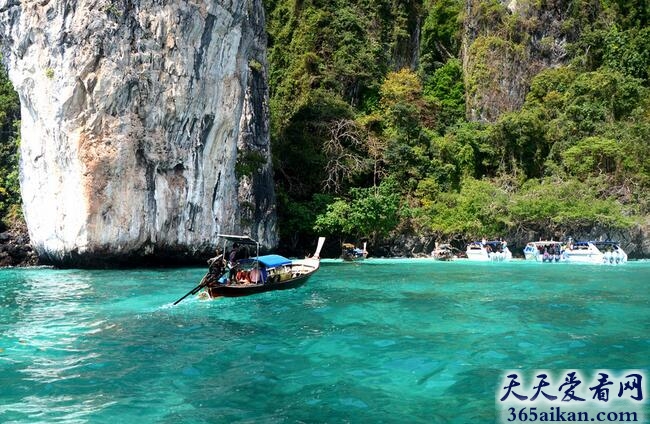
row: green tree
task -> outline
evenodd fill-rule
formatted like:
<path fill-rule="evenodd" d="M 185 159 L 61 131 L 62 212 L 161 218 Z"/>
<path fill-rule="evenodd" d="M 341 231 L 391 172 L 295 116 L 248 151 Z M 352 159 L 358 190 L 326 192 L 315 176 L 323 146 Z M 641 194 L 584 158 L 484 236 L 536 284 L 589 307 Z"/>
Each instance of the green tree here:
<path fill-rule="evenodd" d="M 425 74 L 432 74 L 441 64 L 445 63 L 449 60 L 455 60 L 457 59 L 461 43 L 461 34 L 462 22 L 460 18 L 463 6 L 463 2 L 456 0 L 426 0 L 424 9 L 428 11 L 422 26 L 421 43 L 421 66 Z"/>
<path fill-rule="evenodd" d="M 603 64 L 610 69 L 618 71 L 628 76 L 647 80 L 650 67 L 650 51 L 648 47 L 650 44 L 650 28 L 646 27 L 642 28 L 633 28 L 626 31 L 621 31 L 614 25 L 605 37 L 604 41 Z"/>
<path fill-rule="evenodd" d="M 0 230 L 4 230 L 7 226 L 11 226 L 17 220 L 21 220 L 20 205 L 20 193 L 18 175 L 18 160 L 20 105 L 18 96 L 9 80 L 4 68 L 0 68 L 0 218 Z"/>
<path fill-rule="evenodd" d="M 542 176 L 544 172 L 544 165 L 550 150 L 550 145 L 545 137 L 546 131 L 543 115 L 536 109 L 526 110 L 503 114 L 495 124 L 491 127 L 490 136 L 493 145 L 499 158 L 497 172 L 511 174 L 525 178 L 533 178 Z"/>
<path fill-rule="evenodd" d="M 513 219 L 521 228 L 547 234 L 562 233 L 569 235 L 583 231 L 588 231 L 595 226 L 608 229 L 625 228 L 630 226 L 632 221 L 624 215 L 621 205 L 613 199 L 600 199 L 596 190 L 586 183 L 573 179 L 565 181 L 553 177 L 540 180 L 532 179 L 527 182 L 512 200 L 510 210 Z"/>
<path fill-rule="evenodd" d="M 328 205 L 333 202 L 333 197 L 326 194 L 315 194 L 311 199 L 303 201 L 296 201 L 289 196 L 285 190 L 280 189 L 276 196 L 278 207 L 284 211 L 283 220 L 284 225 L 280 226 L 279 231 L 282 244 L 282 248 L 288 252 L 298 252 L 300 247 L 314 240 L 316 236 L 323 235 L 314 233 L 314 226 L 319 213 L 327 208 Z"/>
<path fill-rule="evenodd" d="M 402 188 L 405 192 L 415 189 L 418 180 L 429 171 L 430 155 L 430 136 L 424 128 L 424 121 L 433 114 L 430 105 L 423 96 L 423 86 L 417 74 L 409 69 L 404 69 L 388 74 L 380 89 L 382 114 L 384 125 L 383 134 L 388 140 L 385 158 L 389 172 L 397 179 L 403 182 Z"/>
<path fill-rule="evenodd" d="M 619 142 L 615 140 L 603 137 L 588 137 L 563 152 L 564 164 L 570 174 L 575 176 L 584 181 L 589 175 L 616 174 L 620 174 L 623 170 L 624 153 Z"/>
<path fill-rule="evenodd" d="M 465 116 L 465 93 L 462 70 L 462 65 L 459 59 L 451 58 L 435 71 L 425 80 L 423 97 L 433 104 L 436 112 L 435 127 L 440 133 L 444 133 L 448 127 L 464 120 Z"/>
<path fill-rule="evenodd" d="M 391 231 L 395 229 L 400 221 L 400 197 L 397 183 L 391 179 L 386 179 L 376 188 L 356 188 L 351 190 L 348 198 L 338 198 L 328 205 L 326 212 L 317 217 L 314 227 L 315 231 L 327 234 L 339 234 L 344 238 L 349 236 L 356 239 L 369 237 L 375 243 L 379 238 L 387 236 Z"/>
<path fill-rule="evenodd" d="M 426 204 L 423 211 L 429 218 L 429 229 L 441 237 L 449 238 L 461 235 L 468 238 L 492 237 L 504 233 L 510 225 L 510 220 L 507 212 L 508 194 L 494 183 L 487 180 L 477 180 L 469 177 L 463 180 L 460 192 L 443 192 L 438 194 L 433 202 Z"/>

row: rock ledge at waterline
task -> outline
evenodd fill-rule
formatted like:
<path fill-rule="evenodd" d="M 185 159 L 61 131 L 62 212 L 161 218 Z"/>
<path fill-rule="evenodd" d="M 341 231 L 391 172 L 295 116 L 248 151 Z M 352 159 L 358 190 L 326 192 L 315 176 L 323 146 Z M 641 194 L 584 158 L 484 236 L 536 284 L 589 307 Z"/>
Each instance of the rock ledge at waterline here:
<path fill-rule="evenodd" d="M 269 145 L 264 19 L 261 1 L 240 0 L 195 2 L 175 1 L 161 3 L 151 0 L 132 1 L 127 8 L 118 8 L 112 1 L 57 1 L 41 2 L 4 1 L 0 10 L 0 34 L 4 61 L 21 102 L 21 186 L 25 217 L 34 249 L 43 261 L 66 266 L 103 265 L 151 257 L 172 258 L 203 258 L 214 249 L 215 235 L 220 232 L 247 233 L 271 248 L 277 244 L 276 218 Z"/>

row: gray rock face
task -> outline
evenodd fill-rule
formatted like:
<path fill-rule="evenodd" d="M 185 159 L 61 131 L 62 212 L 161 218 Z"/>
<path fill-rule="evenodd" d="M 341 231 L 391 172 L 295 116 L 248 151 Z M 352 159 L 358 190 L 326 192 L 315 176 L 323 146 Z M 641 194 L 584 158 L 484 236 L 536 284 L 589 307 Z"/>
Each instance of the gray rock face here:
<path fill-rule="evenodd" d="M 566 45 L 577 38 L 579 31 L 570 15 L 571 5 L 565 0 L 553 0 L 543 5 L 532 2 L 518 2 L 514 0 L 499 0 L 500 6 L 481 0 L 465 0 L 465 9 L 463 25 L 462 52 L 466 91 L 467 118 L 473 121 L 494 122 L 504 113 L 519 110 L 523 104 L 533 76 L 545 69 L 559 66 L 565 64 L 567 59 Z"/>
<path fill-rule="evenodd" d="M 217 233 L 245 233 L 271 248 L 277 244 L 275 204 L 269 146 L 267 68 L 263 10 L 261 0 L 181 1 L 138 0 L 118 2 L 100 0 L 23 2 L 0 0 L 0 34 L 5 65 L 21 100 L 21 186 L 25 215 L 32 243 L 40 257 L 61 265 L 109 265 L 149 258 L 203 258 L 214 249 Z"/>

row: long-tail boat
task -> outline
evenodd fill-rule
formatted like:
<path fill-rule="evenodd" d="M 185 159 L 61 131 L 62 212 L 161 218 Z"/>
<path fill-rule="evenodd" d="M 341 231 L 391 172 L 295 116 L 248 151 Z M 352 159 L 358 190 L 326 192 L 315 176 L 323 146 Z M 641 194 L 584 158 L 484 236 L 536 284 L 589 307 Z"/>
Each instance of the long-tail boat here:
<path fill-rule="evenodd" d="M 294 288 L 303 285 L 320 267 L 320 253 L 325 240 L 324 236 L 319 238 L 314 254 L 303 259 L 290 259 L 277 254 L 259 255 L 259 243 L 247 236 L 229 235 L 219 235 L 224 241 L 224 245 L 228 242 L 239 246 L 239 250 L 244 246 L 251 246 L 255 248 L 255 256 L 250 257 L 236 253 L 227 260 L 223 255 L 218 256 L 211 261 L 209 269 L 202 282 L 206 292 L 211 298 L 225 296 L 230 297 L 247 295 L 274 290 Z"/>

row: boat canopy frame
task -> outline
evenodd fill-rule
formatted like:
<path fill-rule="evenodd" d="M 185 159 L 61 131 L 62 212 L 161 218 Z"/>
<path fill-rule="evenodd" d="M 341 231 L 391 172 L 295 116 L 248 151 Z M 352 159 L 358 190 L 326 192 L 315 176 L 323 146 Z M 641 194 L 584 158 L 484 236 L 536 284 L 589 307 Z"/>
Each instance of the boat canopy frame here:
<path fill-rule="evenodd" d="M 255 245 L 261 244 L 257 241 L 248 236 L 237 235 L 221 234 L 217 234 L 217 238 L 221 238 L 234 243 L 235 242 L 242 244 Z"/>
<path fill-rule="evenodd" d="M 220 238 L 224 240 L 223 247 L 223 253 L 225 256 L 226 248 L 226 243 L 229 242 L 236 243 L 244 245 L 255 246 L 256 250 L 255 257 L 259 257 L 260 249 L 260 243 L 248 236 L 241 235 L 221 234 L 217 234 L 217 238 Z M 224 259 L 228 260 L 227 258 Z"/>

